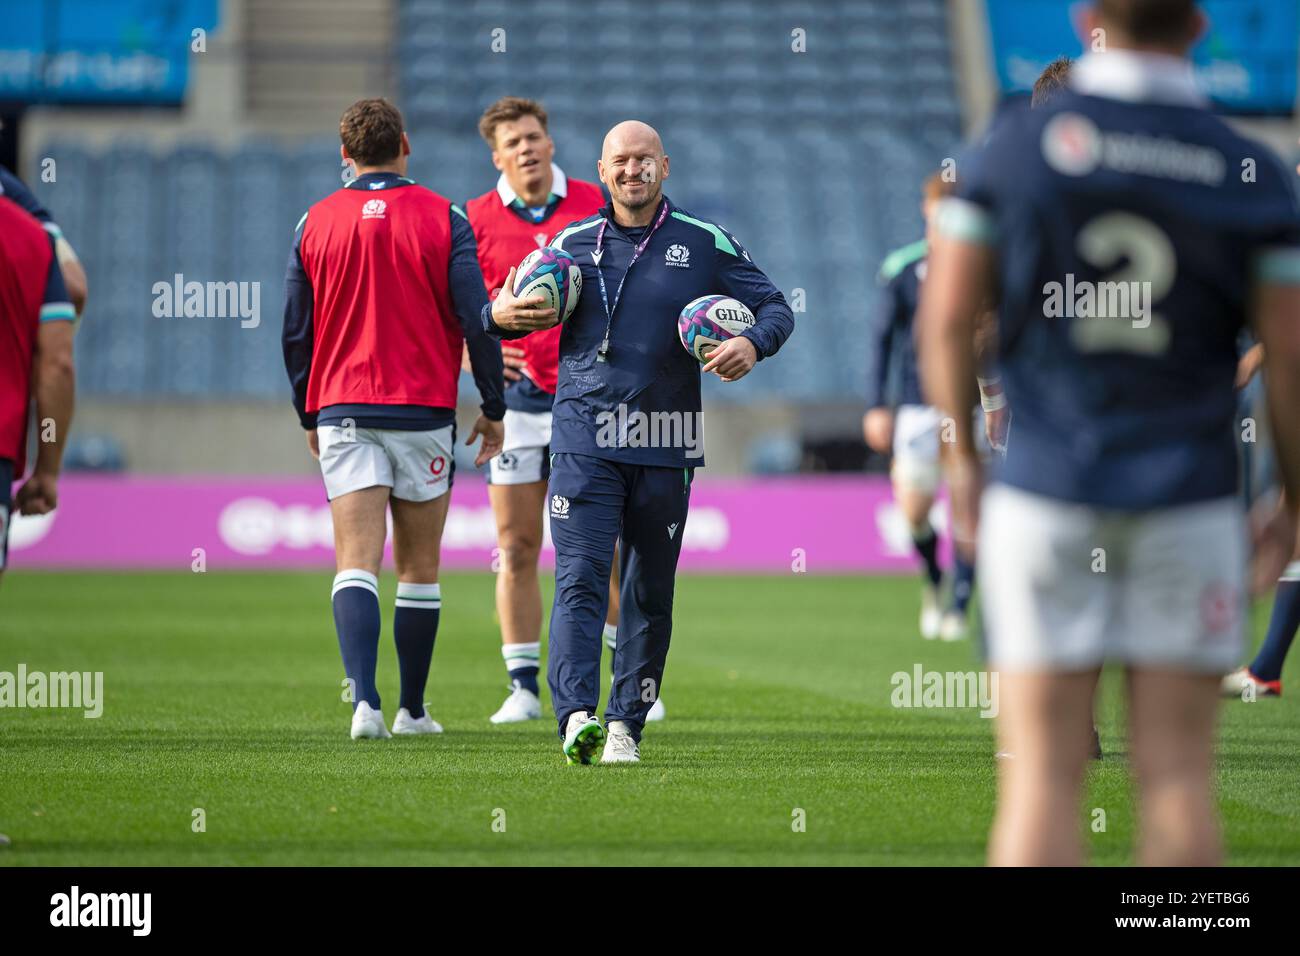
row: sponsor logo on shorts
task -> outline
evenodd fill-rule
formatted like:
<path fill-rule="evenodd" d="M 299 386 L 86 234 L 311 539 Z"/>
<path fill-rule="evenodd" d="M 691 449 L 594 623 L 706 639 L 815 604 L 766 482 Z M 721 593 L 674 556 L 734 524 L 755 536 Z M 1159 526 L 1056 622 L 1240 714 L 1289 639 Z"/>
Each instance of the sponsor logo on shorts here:
<path fill-rule="evenodd" d="M 498 469 L 502 471 L 512 471 L 516 469 L 518 463 L 516 457 L 511 453 L 507 452 L 503 452 L 498 455 L 496 460 Z"/>
<path fill-rule="evenodd" d="M 436 484 L 440 481 L 443 474 L 446 469 L 446 456 L 438 455 L 431 461 L 430 468 L 430 472 L 434 477 L 426 481 L 426 486 Z"/>
<path fill-rule="evenodd" d="M 552 518 L 567 520 L 569 516 L 570 506 L 570 500 L 566 497 L 559 495 L 553 495 L 551 499 L 551 508 L 550 513 Z"/>
<path fill-rule="evenodd" d="M 670 540 L 674 538 L 677 529 L 679 525 L 678 523 L 672 523 L 667 526 L 668 534 Z"/>
<path fill-rule="evenodd" d="M 1203 626 L 1206 634 L 1214 638 L 1229 637 L 1238 620 L 1238 594 L 1233 587 L 1223 582 L 1211 582 L 1203 588 L 1200 600 L 1200 607 Z"/>

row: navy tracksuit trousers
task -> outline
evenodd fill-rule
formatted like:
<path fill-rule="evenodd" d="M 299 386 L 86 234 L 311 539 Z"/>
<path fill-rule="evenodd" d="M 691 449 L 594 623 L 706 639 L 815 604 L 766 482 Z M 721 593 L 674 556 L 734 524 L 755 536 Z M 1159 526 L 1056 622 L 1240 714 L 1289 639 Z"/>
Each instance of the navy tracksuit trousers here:
<path fill-rule="evenodd" d="M 596 712 L 600 681 L 602 633 L 608 606 L 608 585 L 615 543 L 620 541 L 620 614 L 611 688 L 604 720 L 623 720 L 639 742 L 646 715 L 659 695 L 671 634 L 675 575 L 686 520 L 693 469 L 633 465 L 579 454 L 557 453 L 552 456 L 548 501 L 551 534 L 556 553 L 556 590 L 549 630 L 548 679 L 561 737 L 569 716 L 576 711 Z"/>

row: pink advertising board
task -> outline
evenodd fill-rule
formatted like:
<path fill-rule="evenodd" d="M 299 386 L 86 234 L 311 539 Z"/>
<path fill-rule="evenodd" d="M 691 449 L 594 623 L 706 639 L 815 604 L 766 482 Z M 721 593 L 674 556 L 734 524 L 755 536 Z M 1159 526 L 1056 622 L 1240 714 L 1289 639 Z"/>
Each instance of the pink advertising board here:
<path fill-rule="evenodd" d="M 13 518 L 10 539 L 10 568 L 113 568 L 188 569 L 201 547 L 208 570 L 265 567 L 320 567 L 332 564 L 332 525 L 321 482 L 315 479 L 147 477 L 69 474 L 60 483 L 60 508 L 50 516 Z M 891 500 L 887 481 L 880 477 L 847 477 L 696 479 L 680 562 L 684 571 L 787 572 L 799 561 L 808 572 L 911 571 L 915 566 L 905 522 Z M 485 484 L 475 476 L 456 481 L 443 546 L 443 565 L 448 568 L 489 570 L 494 559 L 495 529 Z M 555 560 L 548 534 L 541 561 L 549 568 Z M 933 517 L 940 530 L 946 525 L 946 509 L 939 504 Z"/>

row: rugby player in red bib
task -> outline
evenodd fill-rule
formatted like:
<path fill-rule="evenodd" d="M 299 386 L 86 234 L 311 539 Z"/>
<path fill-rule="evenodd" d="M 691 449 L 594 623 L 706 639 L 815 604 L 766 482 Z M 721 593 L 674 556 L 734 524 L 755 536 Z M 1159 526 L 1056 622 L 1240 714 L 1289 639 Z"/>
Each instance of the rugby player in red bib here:
<path fill-rule="evenodd" d="M 354 703 L 352 738 L 389 738 L 375 681 L 380 626 L 378 578 L 387 533 L 386 512 L 392 511 L 393 552 L 398 578 L 393 628 L 400 675 L 400 700 L 392 734 L 428 734 L 442 731 L 426 711 L 423 699 L 440 616 L 440 547 L 454 471 L 455 413 L 462 346 L 467 347 L 483 406 L 466 443 L 482 436 L 477 466 L 501 450 L 504 408 L 501 350 L 484 332 L 479 313 L 487 302 L 471 229 L 461 209 L 406 176 L 410 146 L 399 111 L 383 99 L 360 100 L 345 112 L 340 123 L 341 157 L 356 167 L 357 178 L 310 208 L 297 227 L 287 272 L 283 348 L 295 406 L 311 450 L 319 460 L 333 519 L 337 568 L 332 597 L 337 636 Z"/>
<path fill-rule="evenodd" d="M 75 316 L 56 257 L 56 238 L 44 230 L 38 220 L 10 199 L 0 198 L 0 576 L 5 566 L 12 503 L 22 514 L 45 514 L 56 509 L 58 476 L 74 403 L 73 324 Z M 11 487 L 24 474 L 30 401 L 34 396 L 40 437 L 34 469 L 11 503 Z"/>

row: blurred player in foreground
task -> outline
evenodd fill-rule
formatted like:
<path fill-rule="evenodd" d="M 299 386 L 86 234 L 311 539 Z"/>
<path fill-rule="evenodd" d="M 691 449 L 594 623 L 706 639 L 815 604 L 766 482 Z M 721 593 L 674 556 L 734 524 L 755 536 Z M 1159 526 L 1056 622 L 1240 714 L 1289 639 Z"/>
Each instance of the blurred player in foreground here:
<path fill-rule="evenodd" d="M 775 353 L 793 329 L 793 316 L 783 297 L 730 234 L 675 207 L 662 192 L 670 163 L 655 129 L 630 120 L 613 127 L 606 136 L 597 168 L 612 200 L 597 213 L 567 227 L 551 242 L 573 256 L 583 271 L 582 294 L 560 337 L 560 367 L 552 431 L 553 462 L 549 484 L 551 531 L 556 550 L 556 592 L 549 632 L 548 678 L 567 762 L 589 764 L 604 743 L 601 763 L 637 763 L 643 723 L 660 690 L 671 636 L 674 586 L 694 470 L 703 464 L 700 373 L 712 371 L 728 383 L 746 375 L 761 358 Z M 704 367 L 682 347 L 674 319 L 691 300 L 713 292 L 735 297 L 754 312 L 755 326 L 717 347 Z M 617 542 L 620 555 L 621 612 L 607 712 L 608 738 L 596 715 L 601 643 L 612 558 Z M 493 334 L 508 338 L 556 324 L 556 314 L 512 295 L 513 269 L 485 318 Z M 676 421 L 654 440 L 637 440 L 641 427 L 620 434 L 612 421 Z"/>
<path fill-rule="evenodd" d="M 1085 34 L 1103 29 L 1109 52 L 1085 54 L 1070 70 L 1070 89 L 1037 111 L 1013 107 L 998 116 L 987 140 L 958 163 L 958 195 L 943 205 L 918 319 L 926 390 L 958 423 L 949 484 L 971 522 L 978 521 L 991 665 L 1001 672 L 999 736 L 1016 758 L 999 764 L 999 801 L 988 854 L 993 864 L 1078 864 L 1083 858 L 1078 819 L 1092 701 L 1101 664 L 1109 659 L 1126 665 L 1132 757 L 1140 806 L 1139 863 L 1161 865 L 1216 863 L 1221 852 L 1211 793 L 1213 735 L 1219 678 L 1235 664 L 1242 642 L 1246 540 L 1237 484 L 1234 380 L 1237 334 L 1249 316 L 1266 351 L 1266 382 L 1288 507 L 1261 531 L 1255 578 L 1268 575 L 1259 565 L 1290 551 L 1300 473 L 1300 214 L 1286 172 L 1264 147 L 1241 138 L 1208 112 L 1185 56 L 1205 25 L 1193 0 L 1097 0 L 1082 16 Z M 960 410 L 975 381 L 971 343 L 974 308 L 996 284 L 1000 287 L 999 362 L 1015 421 L 1015 446 L 980 501 L 981 466 Z M 1257 180 L 1241 176 L 1245 160 L 1257 161 Z"/>
<path fill-rule="evenodd" d="M 985 433 L 990 445 L 1004 456 L 1010 454 L 1009 435 L 1012 416 L 1012 410 L 1007 402 L 996 366 L 997 336 L 996 304 L 992 309 L 981 312 L 976 321 L 976 339 L 975 354 L 979 391 L 985 414 Z M 1060 57 L 1048 64 L 1034 84 L 1030 104 L 1035 109 L 1042 107 L 1068 88 L 1068 79 L 1072 61 L 1067 57 Z M 1095 714 L 1092 722 L 1090 757 L 1102 760 L 1103 752 Z M 995 755 L 1000 759 L 1014 759 L 1014 754 L 1000 749 Z M 956 521 L 957 525 L 965 525 L 965 521 Z"/>
<path fill-rule="evenodd" d="M 889 254 L 880 268 L 879 280 L 884 287 L 872 323 L 867 374 L 869 407 L 862 422 L 866 443 L 879 454 L 892 457 L 891 476 L 894 498 L 906 520 L 915 550 L 921 559 L 924 578 L 919 625 L 922 638 L 952 641 L 966 637 L 966 614 L 974 579 L 974 564 L 967 555 L 955 550 L 951 604 L 945 612 L 942 606 L 942 570 L 938 556 L 938 536 L 929 518 L 940 478 L 941 414 L 922 398 L 916 359 L 913 318 L 927 267 L 927 253 L 934 213 L 940 199 L 952 189 L 936 172 L 924 182 L 922 208 L 928 236 Z M 891 403 L 887 387 L 891 377 L 898 381 L 896 400 Z"/>
<path fill-rule="evenodd" d="M 356 167 L 357 178 L 310 208 L 297 225 L 287 272 L 283 346 L 296 409 L 313 455 L 319 459 L 333 520 L 337 568 L 331 597 L 339 644 L 354 703 L 352 738 L 389 738 L 375 681 L 381 623 L 377 582 L 387 534 L 386 513 L 391 508 L 394 558 L 398 577 L 394 629 L 402 691 L 392 733 L 424 734 L 442 731 L 425 710 L 423 698 L 440 617 L 439 558 L 453 474 L 456 397 L 462 344 L 467 343 L 483 408 L 465 444 L 482 435 L 478 465 L 501 450 L 504 408 L 501 351 L 483 332 L 479 313 L 487 302 L 471 228 L 461 209 L 406 177 L 410 146 L 399 111 L 385 100 L 359 100 L 344 113 L 340 124 L 341 156 Z"/>
<path fill-rule="evenodd" d="M 75 377 L 73 346 L 75 312 L 68 296 L 57 260 L 54 237 L 42 229 L 40 222 L 14 202 L 0 201 L 0 577 L 5 570 L 9 525 L 14 504 L 19 514 L 44 515 L 57 508 L 59 472 L 74 405 Z M 32 472 L 11 502 L 11 485 L 24 476 L 30 401 L 34 395 L 39 436 L 37 458 Z"/>
<path fill-rule="evenodd" d="M 542 610 L 538 571 L 550 460 L 551 410 L 558 378 L 559 326 L 502 345 L 506 380 L 505 443 L 501 453 L 489 462 L 489 495 L 496 520 L 500 565 L 496 581 L 496 605 L 502 633 L 502 654 L 511 683 L 511 693 L 490 719 L 492 723 L 513 723 L 542 717 L 538 683 Z M 547 114 L 540 102 L 505 96 L 488 107 L 479 122 L 479 132 L 492 150 L 493 165 L 502 173 L 494 190 L 467 202 L 466 211 L 475 233 L 480 265 L 490 294 L 501 288 L 511 269 L 565 225 L 594 213 L 606 202 L 599 186 L 567 177 L 553 161 L 555 148 L 548 131 Z M 613 658 L 618 618 L 617 573 L 611 579 L 604 638 Z M 661 719 L 664 707 L 658 699 L 647 720 Z"/>

